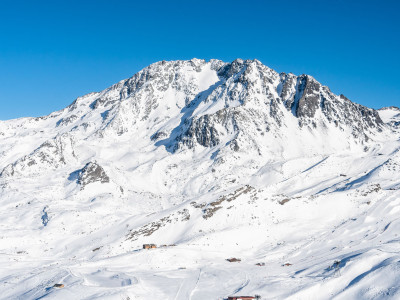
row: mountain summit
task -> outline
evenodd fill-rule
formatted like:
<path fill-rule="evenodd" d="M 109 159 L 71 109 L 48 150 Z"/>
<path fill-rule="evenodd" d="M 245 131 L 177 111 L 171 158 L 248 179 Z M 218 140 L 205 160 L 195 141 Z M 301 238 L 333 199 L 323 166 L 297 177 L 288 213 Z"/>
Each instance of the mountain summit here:
<path fill-rule="evenodd" d="M 375 295 L 400 295 L 392 286 L 398 279 L 398 222 L 400 177 L 399 110 L 392 107 L 377 111 L 352 102 L 343 95 L 336 95 L 309 75 L 279 74 L 256 60 L 236 60 L 231 63 L 193 59 L 188 61 L 161 61 L 148 66 L 133 76 L 102 91 L 80 97 L 64 109 L 39 118 L 25 118 L 0 122 L 0 158 L 1 252 L 4 265 L 2 284 L 19 283 L 5 294 L 5 298 L 80 297 L 201 299 L 221 299 L 236 293 L 261 294 L 266 298 L 327 299 L 333 297 L 375 299 Z M 164 245 L 161 249 L 141 250 L 144 244 Z M 372 281 L 377 283 L 374 293 L 367 289 Z M 54 285 L 62 283 L 66 288 L 55 291 Z M 343 278 L 335 278 L 339 267 Z"/>
<path fill-rule="evenodd" d="M 385 126 L 375 110 L 353 103 L 343 95 L 337 96 L 310 76 L 278 73 L 256 60 L 236 60 L 231 63 L 214 60 L 208 61 L 193 59 L 189 61 L 164 61 L 153 64 L 126 80 L 122 81 L 99 93 L 92 93 L 77 99 L 65 109 L 45 117 L 2 122 L 0 129 L 3 135 L 8 136 L 7 130 L 15 134 L 15 127 L 22 127 L 29 131 L 29 135 L 44 142 L 36 148 L 24 147 L 19 159 L 15 160 L 15 148 L 11 158 L 3 161 L 10 163 L 2 172 L 2 176 L 11 175 L 21 170 L 36 169 L 41 163 L 56 168 L 64 164 L 67 155 L 74 162 L 75 153 L 72 144 L 76 140 L 106 142 L 115 139 L 128 139 L 138 146 L 147 148 L 162 147 L 171 153 L 177 150 L 211 148 L 228 152 L 255 152 L 267 158 L 273 158 L 279 155 L 287 158 L 308 154 L 327 154 L 360 146 L 368 146 L 368 141 L 384 130 Z"/>

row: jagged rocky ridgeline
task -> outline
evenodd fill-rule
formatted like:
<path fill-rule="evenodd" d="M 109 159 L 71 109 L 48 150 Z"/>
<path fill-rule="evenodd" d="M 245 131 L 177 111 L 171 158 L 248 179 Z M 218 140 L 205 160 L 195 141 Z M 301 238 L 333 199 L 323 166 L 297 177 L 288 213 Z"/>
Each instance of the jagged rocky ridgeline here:
<path fill-rule="evenodd" d="M 267 156 L 273 153 L 300 151 L 307 153 L 323 153 L 357 145 L 362 146 L 386 127 L 375 110 L 354 103 L 342 95 L 338 96 L 310 76 L 278 73 L 256 60 L 236 60 L 231 63 L 214 60 L 209 61 L 194 59 L 187 61 L 157 62 L 147 67 L 128 79 L 122 81 L 99 93 L 92 93 L 77 99 L 65 109 L 40 118 L 28 118 L 0 123 L 1 136 L 6 138 L 23 129 L 43 142 L 38 146 L 31 148 L 35 143 L 28 145 L 18 158 L 10 154 L 11 148 L 3 151 L 4 155 L 2 177 L 21 173 L 39 173 L 45 169 L 56 169 L 69 162 L 78 163 L 76 144 L 83 144 L 103 139 L 129 138 L 138 140 L 141 147 L 161 147 L 173 153 L 179 150 L 214 147 L 227 153 L 252 152 Z M 48 128 L 44 134 L 42 128 Z"/>

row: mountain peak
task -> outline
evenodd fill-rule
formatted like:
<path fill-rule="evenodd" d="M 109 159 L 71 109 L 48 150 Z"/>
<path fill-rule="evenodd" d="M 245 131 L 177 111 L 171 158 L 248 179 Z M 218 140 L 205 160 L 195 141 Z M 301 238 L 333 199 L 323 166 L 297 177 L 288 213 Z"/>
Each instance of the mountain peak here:
<path fill-rule="evenodd" d="M 385 129 L 385 125 L 375 110 L 353 103 L 343 95 L 337 96 L 311 76 L 305 74 L 298 76 L 291 73 L 278 73 L 256 60 L 236 59 L 230 63 L 214 60 L 207 61 L 195 58 L 190 60 L 164 61 L 157 62 L 145 68 L 128 79 L 122 80 L 101 92 L 88 94 L 77 99 L 68 108 L 37 120 L 41 123 L 54 128 L 56 135 L 66 135 L 77 140 L 116 139 L 120 136 L 134 137 L 142 147 L 160 147 L 172 152 L 179 150 L 213 148 L 231 152 L 254 152 L 260 155 L 279 156 L 328 153 L 351 148 L 355 146 L 364 148 L 367 141 L 374 139 L 374 135 Z M 13 168 L 9 166 L 7 170 L 13 170 L 17 161 L 9 161 Z M 41 142 L 45 143 L 55 138 L 54 134 Z M 288 150 L 288 145 L 297 144 L 296 149 Z M 38 147 L 29 151 L 40 151 Z M 274 145 L 280 145 L 279 150 Z M 23 155 L 33 155 L 28 152 Z"/>
<path fill-rule="evenodd" d="M 53 297 L 64 298 L 88 298 L 221 299 L 227 297 L 227 291 L 285 299 L 291 296 L 302 299 L 315 295 L 320 298 L 365 298 L 392 293 L 394 280 L 400 276 L 392 265 L 399 261 L 397 247 L 400 177 L 400 112 L 396 109 L 374 110 L 352 102 L 343 95 L 336 95 L 311 76 L 276 72 L 258 61 L 237 59 L 228 63 L 218 60 L 186 60 L 157 62 L 102 91 L 79 97 L 69 107 L 40 118 L 27 118 L 0 122 L 0 200 L 2 216 L 1 231 L 5 287 L 8 299 Z M 371 281 L 378 274 L 383 277 L 378 289 L 369 289 Z M 340 267 L 344 280 L 340 281 L 336 272 Z"/>

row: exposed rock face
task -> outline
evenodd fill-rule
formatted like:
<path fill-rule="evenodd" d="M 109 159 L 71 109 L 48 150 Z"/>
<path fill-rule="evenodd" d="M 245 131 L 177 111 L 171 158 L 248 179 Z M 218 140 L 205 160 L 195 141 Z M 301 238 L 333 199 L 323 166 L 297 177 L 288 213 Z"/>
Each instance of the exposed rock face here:
<path fill-rule="evenodd" d="M 292 156 L 311 152 L 317 154 L 337 151 L 339 147 L 362 146 L 386 127 L 375 110 L 354 103 L 342 95 L 336 95 L 309 75 L 279 74 L 256 60 L 236 60 L 231 63 L 214 60 L 209 61 L 194 59 L 189 61 L 164 61 L 152 64 L 128 79 L 123 80 L 103 91 L 86 95 L 77 99 L 65 109 L 40 118 L 22 119 L 13 123 L 0 124 L 0 136 L 5 139 L 12 137 L 14 132 L 24 132 L 24 136 L 17 136 L 14 143 L 25 143 L 25 135 L 37 137 L 41 144 L 27 143 L 20 155 L 16 156 L 10 148 L 0 148 L 0 161 L 4 167 L 1 173 L 2 177 L 18 174 L 29 175 L 57 169 L 70 163 L 79 164 L 74 143 L 77 139 L 82 142 L 115 139 L 135 139 L 144 145 L 160 146 L 172 152 L 188 149 L 221 148 L 230 153 L 245 152 L 262 155 L 292 150 Z M 42 127 L 52 128 L 43 135 Z M 315 145 L 306 144 L 312 140 Z"/>
<path fill-rule="evenodd" d="M 102 167 L 95 162 L 89 162 L 79 173 L 78 178 L 78 182 L 82 187 L 83 188 L 89 184 L 94 182 L 107 183 L 111 180 L 109 178 Z"/>
<path fill-rule="evenodd" d="M 179 127 L 175 128 L 174 132 L 179 132 L 175 139 L 175 145 L 171 145 L 172 150 L 181 149 L 183 145 L 192 148 L 198 145 L 205 147 L 214 147 L 222 143 L 227 144 L 235 143 L 235 149 L 244 148 L 248 145 L 259 144 L 255 135 L 272 132 L 276 138 L 281 135 L 281 128 L 291 126 L 293 117 L 297 120 L 298 128 L 292 127 L 290 131 L 296 131 L 302 128 L 318 132 L 324 131 L 329 127 L 336 127 L 338 132 L 349 132 L 355 143 L 361 144 L 371 138 L 376 132 L 380 132 L 385 126 L 377 112 L 372 109 L 353 103 L 344 96 L 336 96 L 327 87 L 322 85 L 309 75 L 296 76 L 292 74 L 278 74 L 256 60 L 251 61 L 236 60 L 230 64 L 225 64 L 217 71 L 221 82 L 205 95 L 196 95 L 205 99 L 201 102 L 191 101 L 187 108 L 193 110 L 191 114 L 185 114 Z M 241 135 L 243 139 L 236 139 Z M 292 113 L 289 116 L 285 111 Z M 225 139 L 230 136 L 230 140 Z"/>
<path fill-rule="evenodd" d="M 279 74 L 256 60 L 236 60 L 231 63 L 226 63 L 216 60 L 207 61 L 194 59 L 189 61 L 158 62 L 142 70 L 129 79 L 119 82 L 101 93 L 91 94 L 91 101 L 87 104 L 91 111 L 87 115 L 101 114 L 101 125 L 95 129 L 96 136 L 103 138 L 107 136 L 134 134 L 143 126 L 149 129 L 148 133 L 143 137 L 165 147 L 172 152 L 185 148 L 206 147 L 221 147 L 227 144 L 233 150 L 258 151 L 262 148 L 260 139 L 287 139 L 297 131 L 302 132 L 298 136 L 305 140 L 307 132 L 328 138 L 332 135 L 340 136 L 345 144 L 351 136 L 351 143 L 362 144 L 385 127 L 376 111 L 354 103 L 343 96 L 334 95 L 327 87 L 322 85 L 309 75 Z M 84 101 L 78 99 L 69 108 L 70 114 L 59 119 L 57 126 L 69 126 L 80 119 L 78 105 Z M 90 123 L 82 123 L 74 128 L 88 130 Z M 168 119 L 181 115 L 179 124 Z"/>
<path fill-rule="evenodd" d="M 197 119 L 192 119 L 190 124 L 188 128 L 177 140 L 188 146 L 189 148 L 194 147 L 196 143 L 205 147 L 211 147 L 216 146 L 219 142 L 219 134 L 214 125 L 222 122 L 221 113 L 218 113 L 214 115 L 204 115 Z"/>
<path fill-rule="evenodd" d="M 392 109 L 390 110 L 399 111 L 400 113 L 400 108 L 395 106 L 389 106 L 391 107 L 386 107 L 379 109 L 380 111 L 385 110 Z"/>
<path fill-rule="evenodd" d="M 28 175 L 38 174 L 59 168 L 66 165 L 68 162 L 75 161 L 76 157 L 74 151 L 74 139 L 68 134 L 64 134 L 46 141 L 37 148 L 31 153 L 6 166 L 0 174 L 0 177 L 7 177 L 17 175 L 29 176 Z"/>
<path fill-rule="evenodd" d="M 313 118 L 319 106 L 320 102 L 320 91 L 321 85 L 309 76 L 302 76 L 299 81 L 299 87 L 301 87 L 299 92 L 303 94 L 302 95 L 298 103 L 297 112 L 297 116 L 301 118 L 302 117 L 306 117 Z"/>
<path fill-rule="evenodd" d="M 57 120 L 57 126 L 56 124 L 57 128 L 59 126 L 64 126 L 69 124 L 76 120 L 78 117 L 76 115 L 72 115 L 70 116 L 65 118 L 61 118 L 58 122 Z"/>
<path fill-rule="evenodd" d="M 246 149 L 248 145 L 259 144 L 256 135 L 263 136 L 268 133 L 276 137 L 282 137 L 282 126 L 293 132 L 300 129 L 320 132 L 331 126 L 337 127 L 337 131 L 349 132 L 356 143 L 362 144 L 373 136 L 375 131 L 381 131 L 384 125 L 376 111 L 351 102 L 343 96 L 334 95 L 327 87 L 322 85 L 309 75 L 279 74 L 256 60 L 236 60 L 231 63 L 226 63 L 216 60 L 207 61 L 194 59 L 189 61 L 158 62 L 142 70 L 129 79 L 119 82 L 103 92 L 91 95 L 92 100 L 88 105 L 91 110 L 90 114 L 100 113 L 102 126 L 96 128 L 96 136 L 101 137 L 117 134 L 118 136 L 133 133 L 144 123 L 150 130 L 148 138 L 159 145 L 163 145 L 172 151 L 185 148 L 193 148 L 197 146 L 210 147 L 235 144 L 235 149 Z M 69 108 L 71 115 L 60 118 L 58 126 L 73 123 L 79 119 L 79 103 L 84 101 L 78 99 Z M 180 124 L 169 123 L 165 125 L 170 117 L 182 113 Z M 78 129 L 85 125 L 85 130 L 90 126 L 87 122 L 74 128 Z M 292 126 L 297 123 L 297 128 Z"/>

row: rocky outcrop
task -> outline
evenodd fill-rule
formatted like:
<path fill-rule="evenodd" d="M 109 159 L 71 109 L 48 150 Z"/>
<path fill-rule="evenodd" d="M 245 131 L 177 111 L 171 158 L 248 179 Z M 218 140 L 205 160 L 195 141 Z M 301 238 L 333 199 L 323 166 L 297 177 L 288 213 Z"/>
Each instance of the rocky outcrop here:
<path fill-rule="evenodd" d="M 28 175 L 38 174 L 54 170 L 66 165 L 69 162 L 75 161 L 76 157 L 74 151 L 74 140 L 70 134 L 63 134 L 47 141 L 42 144 L 31 153 L 6 166 L 0 174 L 0 177 L 10 177 L 15 175 L 30 176 Z"/>
<path fill-rule="evenodd" d="M 107 175 L 102 167 L 95 162 L 90 162 L 86 164 L 84 168 L 79 171 L 78 176 L 77 183 L 80 184 L 82 188 L 83 188 L 89 184 L 95 182 L 106 183 L 110 182 L 110 178 Z"/>

